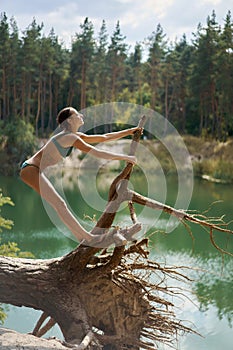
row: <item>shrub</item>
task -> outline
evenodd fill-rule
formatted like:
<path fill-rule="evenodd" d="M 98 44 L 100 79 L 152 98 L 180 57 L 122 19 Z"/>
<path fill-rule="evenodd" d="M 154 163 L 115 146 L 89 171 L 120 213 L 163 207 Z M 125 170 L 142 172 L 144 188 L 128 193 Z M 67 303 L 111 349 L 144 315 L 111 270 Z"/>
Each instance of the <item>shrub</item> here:
<path fill-rule="evenodd" d="M 20 163 L 33 153 L 36 145 L 36 139 L 34 135 L 34 129 L 32 125 L 28 123 L 21 119 L 17 119 L 12 121 L 5 125 L 2 122 L 0 125 L 0 155 L 2 164 L 1 169 L 1 173 L 4 175 L 14 175 L 19 167 Z"/>

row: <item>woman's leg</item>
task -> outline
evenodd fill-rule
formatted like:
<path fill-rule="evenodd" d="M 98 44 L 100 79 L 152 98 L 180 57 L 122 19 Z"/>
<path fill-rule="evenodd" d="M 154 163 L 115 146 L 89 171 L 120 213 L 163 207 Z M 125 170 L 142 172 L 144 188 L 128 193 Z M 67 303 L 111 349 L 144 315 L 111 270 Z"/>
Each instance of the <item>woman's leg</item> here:
<path fill-rule="evenodd" d="M 57 213 L 60 218 L 78 240 L 80 241 L 84 239 L 87 241 L 91 241 L 94 236 L 89 233 L 84 229 L 71 212 L 67 206 L 64 200 L 56 191 L 51 183 L 48 179 L 44 174 L 40 172 L 38 168 L 34 166 L 29 166 L 21 170 L 20 174 L 21 178 L 25 183 L 31 187 L 44 199 L 52 206 Z"/>

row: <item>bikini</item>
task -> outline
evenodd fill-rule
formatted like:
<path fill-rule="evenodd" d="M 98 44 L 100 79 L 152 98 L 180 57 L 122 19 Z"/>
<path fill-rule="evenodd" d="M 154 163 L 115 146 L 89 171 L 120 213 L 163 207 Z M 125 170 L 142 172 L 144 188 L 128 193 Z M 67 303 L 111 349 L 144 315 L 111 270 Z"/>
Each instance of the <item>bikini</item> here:
<path fill-rule="evenodd" d="M 53 142 L 57 149 L 60 154 L 63 158 L 68 157 L 71 153 L 73 149 L 73 146 L 69 147 L 62 147 L 58 141 L 56 140 L 61 137 L 65 134 L 69 134 L 69 132 L 66 133 L 64 133 L 52 138 L 51 141 Z"/>
<path fill-rule="evenodd" d="M 38 166 L 34 164 L 31 164 L 26 161 L 25 161 L 21 164 L 20 168 L 21 170 L 29 166 L 31 166 L 35 167 L 40 170 Z"/>
<path fill-rule="evenodd" d="M 61 137 L 65 134 L 69 134 L 68 133 L 64 133 L 62 134 L 52 138 L 51 140 L 57 149 L 60 154 L 63 158 L 68 157 L 71 153 L 73 149 L 73 146 L 68 147 L 64 147 L 60 145 L 60 143 L 56 140 Z M 29 166 L 33 166 L 39 169 L 39 167 L 37 165 L 29 163 L 26 161 L 24 161 L 20 167 L 20 169 L 23 169 Z"/>

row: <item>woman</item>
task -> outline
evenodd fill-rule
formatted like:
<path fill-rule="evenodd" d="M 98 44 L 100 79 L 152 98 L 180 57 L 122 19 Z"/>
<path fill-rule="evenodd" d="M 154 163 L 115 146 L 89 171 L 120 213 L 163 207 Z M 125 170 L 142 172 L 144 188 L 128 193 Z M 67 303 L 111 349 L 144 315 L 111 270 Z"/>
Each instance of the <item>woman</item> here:
<path fill-rule="evenodd" d="M 23 181 L 32 188 L 54 208 L 60 218 L 79 241 L 85 240 L 85 244 L 91 244 L 100 243 L 107 235 L 96 236 L 90 233 L 83 228 L 68 208 L 63 198 L 57 192 L 43 172 L 48 167 L 56 164 L 71 153 L 73 148 L 77 148 L 83 152 L 89 153 L 93 156 L 100 158 L 114 160 L 123 160 L 135 164 L 136 157 L 100 150 L 89 144 L 104 142 L 121 138 L 134 133 L 138 128 L 136 127 L 117 132 L 110 133 L 102 135 L 86 135 L 77 131 L 84 123 L 82 114 L 72 107 L 67 107 L 58 112 L 57 121 L 62 131 L 54 136 L 36 153 L 22 164 L 20 172 L 20 176 Z M 125 241 L 125 238 L 119 234 L 117 240 Z"/>

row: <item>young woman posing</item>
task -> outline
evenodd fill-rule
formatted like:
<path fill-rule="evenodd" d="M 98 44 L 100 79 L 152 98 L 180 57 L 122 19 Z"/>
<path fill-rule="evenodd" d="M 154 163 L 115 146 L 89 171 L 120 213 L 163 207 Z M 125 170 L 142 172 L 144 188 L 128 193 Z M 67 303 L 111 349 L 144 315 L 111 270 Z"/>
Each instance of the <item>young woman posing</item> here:
<path fill-rule="evenodd" d="M 89 144 L 111 141 L 119 139 L 128 135 L 132 135 L 138 128 L 136 127 L 117 132 L 100 135 L 86 135 L 77 131 L 84 123 L 83 118 L 85 117 L 72 107 L 66 107 L 58 113 L 57 119 L 62 131 L 54 136 L 36 153 L 22 164 L 20 172 L 20 176 L 23 181 L 32 188 L 45 200 L 54 208 L 60 218 L 78 240 L 79 241 L 85 240 L 85 244 L 94 244 L 103 241 L 106 235 L 93 235 L 84 229 L 71 212 L 63 199 L 58 193 L 43 172 L 48 167 L 56 164 L 71 153 L 73 148 L 76 148 L 95 157 L 112 160 L 123 160 L 135 164 L 136 157 L 100 150 Z M 126 240 L 121 235 L 117 237 L 123 241 Z"/>

